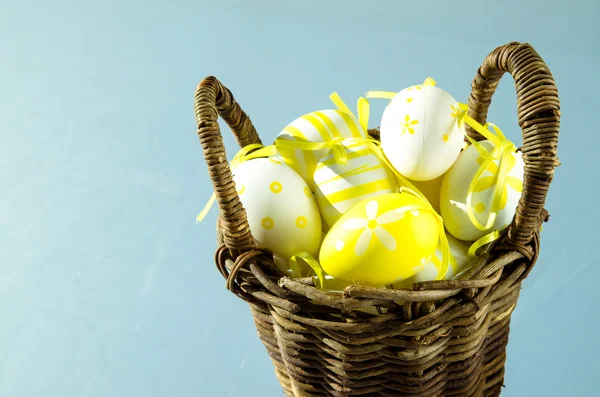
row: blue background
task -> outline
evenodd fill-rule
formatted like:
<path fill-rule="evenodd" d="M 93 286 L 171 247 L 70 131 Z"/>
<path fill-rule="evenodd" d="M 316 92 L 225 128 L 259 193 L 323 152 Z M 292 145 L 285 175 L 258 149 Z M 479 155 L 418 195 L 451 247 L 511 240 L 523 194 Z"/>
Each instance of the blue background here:
<path fill-rule="evenodd" d="M 269 143 L 286 124 L 303 113 L 331 106 L 327 96 L 336 89 L 350 104 L 367 90 L 398 90 L 430 76 L 460 101 L 466 101 L 477 67 L 493 48 L 514 40 L 531 43 L 548 63 L 559 87 L 563 115 L 559 155 L 564 165 L 558 169 L 546 204 L 553 217 L 543 232 L 541 258 L 525 284 L 513 319 L 504 396 L 598 396 L 598 279 L 600 271 L 596 237 L 599 218 L 597 152 L 600 141 L 597 103 L 600 44 L 597 1 L 555 2 L 539 0 L 419 1 L 234 1 L 110 1 L 98 2 L 0 2 L 0 397 L 106 397 L 281 396 L 268 355 L 258 340 L 247 306 L 224 289 L 224 281 L 214 266 L 216 207 L 201 225 L 194 220 L 212 191 L 195 128 L 192 98 L 197 83 L 206 75 L 215 75 L 229 87 L 254 122 L 263 140 Z M 495 96 L 489 116 L 514 140 L 519 140 L 514 85 L 507 75 Z M 238 150 L 231 134 L 224 129 L 229 158 Z M 376 126 L 382 107 L 374 106 L 372 124 Z"/>

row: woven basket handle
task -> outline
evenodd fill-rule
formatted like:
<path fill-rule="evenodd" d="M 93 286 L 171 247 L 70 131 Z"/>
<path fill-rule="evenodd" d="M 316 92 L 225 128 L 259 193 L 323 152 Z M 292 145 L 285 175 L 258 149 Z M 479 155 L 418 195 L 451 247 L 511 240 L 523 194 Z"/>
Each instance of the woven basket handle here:
<path fill-rule="evenodd" d="M 485 123 L 491 99 L 503 74 L 507 72 L 513 76 L 517 90 L 518 121 L 523 133 L 523 142 L 522 153 L 525 166 L 523 189 L 514 219 L 508 231 L 508 245 L 523 247 L 531 241 L 540 224 L 540 218 L 544 213 L 545 198 L 554 174 L 554 168 L 558 165 L 557 150 L 560 119 L 560 106 L 557 89 L 552 74 L 543 60 L 530 45 L 513 42 L 495 49 L 487 56 L 472 83 L 472 89 L 469 99 L 469 115 L 482 124 Z M 478 141 L 484 138 L 467 125 L 467 134 Z"/>
<path fill-rule="evenodd" d="M 255 242 L 251 234 L 246 214 L 236 190 L 227 158 L 224 145 L 217 118 L 221 117 L 231 129 L 240 147 L 261 142 L 251 121 L 238 105 L 230 91 L 214 77 L 210 76 L 204 79 L 198 86 L 195 93 L 194 106 L 198 135 L 202 146 L 210 177 L 213 183 L 220 212 L 221 220 L 220 224 L 223 229 L 223 240 L 228 249 L 243 251 L 256 246 Z"/>

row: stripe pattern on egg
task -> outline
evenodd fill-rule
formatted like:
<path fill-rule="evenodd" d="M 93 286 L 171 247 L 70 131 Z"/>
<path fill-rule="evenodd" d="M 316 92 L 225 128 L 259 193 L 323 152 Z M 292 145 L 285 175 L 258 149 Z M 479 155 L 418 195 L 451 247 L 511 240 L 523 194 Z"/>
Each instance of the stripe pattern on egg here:
<path fill-rule="evenodd" d="M 330 227 L 345 213 L 361 201 L 384 194 L 396 192 L 398 188 L 395 176 L 388 167 L 374 152 L 377 148 L 369 144 L 351 141 L 342 143 L 348 161 L 344 164 L 337 162 L 332 152 L 328 153 L 316 166 L 313 178 L 314 191 L 321 214 L 326 224 Z"/>
<path fill-rule="evenodd" d="M 285 127 L 278 136 L 277 139 L 307 142 L 326 142 L 338 137 L 345 138 L 367 138 L 367 133 L 354 116 L 340 110 L 328 109 L 309 113 L 298 118 Z M 279 148 L 276 156 L 284 160 L 286 164 L 295 170 L 307 183 L 313 190 L 312 179 L 313 173 L 318 162 L 328 151 L 328 149 L 312 150 L 287 149 Z"/>

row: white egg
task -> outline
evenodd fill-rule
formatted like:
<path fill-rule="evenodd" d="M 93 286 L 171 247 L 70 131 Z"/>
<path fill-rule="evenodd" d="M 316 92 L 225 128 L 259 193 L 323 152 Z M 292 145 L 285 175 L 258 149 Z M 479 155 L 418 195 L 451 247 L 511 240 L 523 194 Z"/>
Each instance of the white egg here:
<path fill-rule="evenodd" d="M 285 127 L 282 132 L 278 135 L 277 139 L 305 142 L 326 142 L 336 138 L 367 138 L 368 134 L 356 118 L 352 115 L 340 110 L 327 109 L 306 114 L 298 118 Z M 279 148 L 275 157 L 281 158 L 301 176 L 312 190 L 313 186 L 313 175 L 317 162 L 327 153 L 329 149 L 310 150 L 304 151 L 297 149 L 285 149 Z"/>
<path fill-rule="evenodd" d="M 319 249 L 322 233 L 321 219 L 316 202 L 312 193 L 305 182 L 295 171 L 278 159 L 257 158 L 240 163 L 232 168 L 233 176 L 240 199 L 246 211 L 251 232 L 254 238 L 280 258 L 289 258 L 297 252 L 305 252 L 311 255 L 315 255 Z"/>
<path fill-rule="evenodd" d="M 434 179 L 445 173 L 452 165 L 458 157 L 464 142 L 464 131 L 457 121 L 460 113 L 459 104 L 449 93 L 435 86 L 417 85 L 403 90 L 396 94 L 386 108 L 383 114 L 380 127 L 380 137 L 383 150 L 390 162 L 399 173 L 412 180 L 419 181 L 426 181 Z"/>
<path fill-rule="evenodd" d="M 440 204 L 441 214 L 447 230 L 456 238 L 466 241 L 475 241 L 493 230 L 502 230 L 511 223 L 522 191 L 522 184 L 524 172 L 524 164 L 520 153 L 513 150 L 508 158 L 508 173 L 504 183 L 499 209 L 495 222 L 489 229 L 481 230 L 474 225 L 468 215 L 467 202 L 467 194 L 471 183 L 483 162 L 483 158 L 474 146 L 470 145 L 461 153 L 456 162 L 446 174 L 442 183 L 440 198 Z M 496 180 L 500 167 L 500 160 L 494 160 L 487 168 L 478 180 L 471 201 L 474 216 L 481 225 L 486 225 L 490 213 Z M 480 142 L 485 149 L 491 152 L 494 148 L 493 142 L 486 140 Z"/>
<path fill-rule="evenodd" d="M 448 240 L 450 253 L 448 268 L 442 279 L 449 280 L 453 278 L 470 264 L 470 260 L 468 256 L 469 245 L 465 242 L 458 240 L 447 233 L 446 236 Z M 435 280 L 442 268 L 443 254 L 440 245 L 430 260 L 424 266 L 420 271 L 410 278 L 393 285 L 397 289 L 410 289 L 413 283 Z"/>
<path fill-rule="evenodd" d="M 325 223 L 330 227 L 334 225 L 341 216 L 361 201 L 383 194 L 397 192 L 398 187 L 395 176 L 386 164 L 376 155 L 375 150 L 381 150 L 369 144 L 358 142 L 352 142 L 342 141 L 341 149 L 345 151 L 347 158 L 347 163 L 337 162 L 332 151 L 317 164 L 313 177 L 316 200 Z"/>

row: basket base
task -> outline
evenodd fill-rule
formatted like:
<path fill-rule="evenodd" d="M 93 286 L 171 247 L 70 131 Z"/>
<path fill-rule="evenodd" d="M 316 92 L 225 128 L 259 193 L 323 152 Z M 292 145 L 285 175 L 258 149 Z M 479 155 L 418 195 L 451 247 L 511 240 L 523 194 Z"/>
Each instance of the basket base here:
<path fill-rule="evenodd" d="M 383 396 L 440 397 L 445 396 L 468 397 L 496 397 L 501 394 L 504 377 L 504 370 L 510 325 L 510 316 L 515 306 L 520 288 L 519 282 L 508 296 L 512 299 L 503 299 L 467 315 L 453 320 L 446 327 L 436 326 L 429 328 L 427 336 L 437 336 L 431 339 L 416 337 L 408 332 L 378 339 L 377 343 L 358 345 L 361 335 L 343 335 L 339 332 L 319 329 L 284 318 L 281 314 L 281 309 L 275 309 L 265 304 L 250 304 L 258 334 L 275 367 L 275 374 L 286 396 L 294 397 L 327 396 Z M 426 345 L 413 352 L 415 339 Z M 346 343 L 340 343 L 346 337 Z"/>

